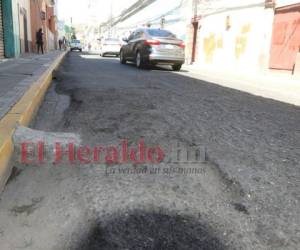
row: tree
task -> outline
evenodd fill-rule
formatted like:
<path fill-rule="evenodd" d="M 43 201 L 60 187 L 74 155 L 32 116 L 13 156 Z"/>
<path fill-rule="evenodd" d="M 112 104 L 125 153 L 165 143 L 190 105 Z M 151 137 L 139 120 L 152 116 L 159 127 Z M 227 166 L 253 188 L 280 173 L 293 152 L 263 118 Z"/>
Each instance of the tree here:
<path fill-rule="evenodd" d="M 65 25 L 64 28 L 66 35 L 66 36 L 68 39 L 68 40 L 72 39 L 71 40 L 77 39 L 76 32 L 75 28 L 67 25 Z"/>

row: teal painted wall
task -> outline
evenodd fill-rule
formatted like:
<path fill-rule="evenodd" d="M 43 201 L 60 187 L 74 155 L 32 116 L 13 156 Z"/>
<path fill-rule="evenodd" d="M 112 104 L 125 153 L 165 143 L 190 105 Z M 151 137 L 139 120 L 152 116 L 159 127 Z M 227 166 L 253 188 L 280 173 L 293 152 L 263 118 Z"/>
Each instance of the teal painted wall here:
<path fill-rule="evenodd" d="M 3 16 L 4 35 L 5 53 L 5 57 L 10 58 L 18 56 L 20 53 L 20 47 L 19 36 L 17 32 L 16 31 L 16 22 L 18 22 L 18 20 L 14 20 L 13 9 L 12 0 L 2 0 Z"/>
<path fill-rule="evenodd" d="M 13 23 L 14 41 L 14 51 L 15 56 L 19 56 L 21 51 L 20 45 L 20 41 L 19 18 L 19 10 L 18 1 L 16 0 L 11 0 L 12 4 L 12 9 Z"/>

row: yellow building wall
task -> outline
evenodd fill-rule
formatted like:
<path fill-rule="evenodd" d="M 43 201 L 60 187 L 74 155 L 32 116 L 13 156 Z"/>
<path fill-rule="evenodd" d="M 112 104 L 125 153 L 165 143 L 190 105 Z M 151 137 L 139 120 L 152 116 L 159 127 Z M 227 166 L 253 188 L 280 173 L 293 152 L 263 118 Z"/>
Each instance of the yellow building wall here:
<path fill-rule="evenodd" d="M 247 7 L 229 11 L 224 11 L 214 14 L 208 15 L 202 18 L 199 23 L 197 51 L 197 64 L 202 66 L 226 71 L 231 70 L 237 72 L 254 72 L 268 70 L 268 65 L 270 50 L 274 13 L 273 9 L 266 9 L 262 5 L 248 8 Z"/>

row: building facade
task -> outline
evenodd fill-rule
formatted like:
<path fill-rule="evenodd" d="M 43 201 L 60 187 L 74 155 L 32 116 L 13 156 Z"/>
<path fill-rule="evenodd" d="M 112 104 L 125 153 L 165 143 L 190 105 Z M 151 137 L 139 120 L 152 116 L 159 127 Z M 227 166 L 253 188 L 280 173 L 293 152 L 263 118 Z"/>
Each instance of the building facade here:
<path fill-rule="evenodd" d="M 20 55 L 25 53 L 36 52 L 36 33 L 40 27 L 43 29 L 44 35 L 44 46 L 46 52 L 57 48 L 56 13 L 55 3 L 54 0 L 0 0 L 0 58 L 8 57 L 7 58 L 17 57 Z"/>
<path fill-rule="evenodd" d="M 13 13 L 14 17 L 16 20 L 14 22 L 15 26 L 14 28 L 19 41 L 19 46 L 17 46 L 17 55 L 26 53 L 31 52 L 32 43 L 31 30 L 31 26 L 30 15 L 31 17 L 30 8 L 30 0 L 13 0 Z"/>
<path fill-rule="evenodd" d="M 285 70 L 289 72 L 294 72 L 296 63 L 299 56 L 300 42 L 300 0 L 249 0 L 239 1 L 213 0 L 207 2 L 196 0 L 190 0 L 190 16 L 187 27 L 187 40 L 186 59 L 187 63 L 194 63 L 204 68 L 221 71 L 229 71 L 241 73 L 264 73 L 274 69 L 279 70 Z"/>
<path fill-rule="evenodd" d="M 268 68 L 270 52 L 269 53 L 272 34 L 272 30 L 274 11 L 272 7 L 266 6 L 265 0 L 256 0 L 232 1 L 232 3 L 225 0 L 210 1 L 210 4 L 206 6 L 197 1 L 193 1 L 192 5 L 193 9 L 188 30 L 187 47 L 187 61 L 191 63 L 195 63 L 201 66 L 223 71 L 246 72 L 259 72 L 264 71 Z"/>
<path fill-rule="evenodd" d="M 30 0 L 1 0 L 2 10 L 2 28 L 3 34 L 2 39 L 4 43 L 4 56 L 9 58 L 12 57 L 16 57 L 23 53 L 30 52 L 31 42 L 32 44 L 31 35 L 30 10 Z"/>
<path fill-rule="evenodd" d="M 57 48 L 57 39 L 56 22 L 55 1 L 51 0 L 31 0 L 30 3 L 31 12 L 32 36 L 32 51 L 37 52 L 36 39 L 36 33 L 41 27 L 44 34 L 44 48 L 46 52 Z"/>

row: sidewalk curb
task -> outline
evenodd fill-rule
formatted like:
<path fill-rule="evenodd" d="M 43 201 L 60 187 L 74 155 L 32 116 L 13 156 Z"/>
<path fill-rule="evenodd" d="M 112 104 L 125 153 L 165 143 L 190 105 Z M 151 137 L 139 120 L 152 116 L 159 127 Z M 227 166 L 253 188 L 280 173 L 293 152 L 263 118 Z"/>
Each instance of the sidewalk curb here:
<path fill-rule="evenodd" d="M 11 109 L 0 121 L 0 192 L 2 192 L 9 177 L 11 172 L 12 166 L 10 166 L 10 160 L 12 155 L 14 151 L 14 147 L 12 139 L 13 134 L 15 130 L 17 124 L 24 126 L 28 126 L 29 124 L 35 116 L 43 100 L 45 94 L 52 81 L 52 74 L 55 69 L 59 66 L 68 52 L 64 52 L 55 59 L 55 60 L 40 77 L 37 81 L 33 82 L 30 87 L 25 93 L 22 97 Z"/>

